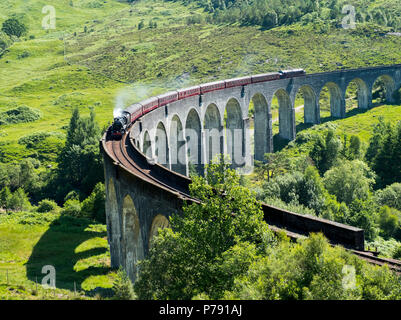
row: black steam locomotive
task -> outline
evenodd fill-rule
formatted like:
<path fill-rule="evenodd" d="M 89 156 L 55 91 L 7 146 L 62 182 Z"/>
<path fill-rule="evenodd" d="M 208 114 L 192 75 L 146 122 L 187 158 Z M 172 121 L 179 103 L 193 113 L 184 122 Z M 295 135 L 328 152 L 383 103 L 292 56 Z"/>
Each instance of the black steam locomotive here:
<path fill-rule="evenodd" d="M 112 126 L 109 128 L 109 132 L 108 132 L 111 138 L 116 139 L 121 139 L 121 138 L 125 133 L 130 123 L 130 115 L 128 112 L 124 111 L 123 110 L 122 115 L 121 115 L 115 118 L 114 119 Z"/>

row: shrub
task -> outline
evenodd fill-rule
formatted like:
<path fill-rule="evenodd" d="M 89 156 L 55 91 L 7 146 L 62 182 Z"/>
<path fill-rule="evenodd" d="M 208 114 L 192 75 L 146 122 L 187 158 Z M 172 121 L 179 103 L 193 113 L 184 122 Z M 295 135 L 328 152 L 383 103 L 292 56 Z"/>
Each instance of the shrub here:
<path fill-rule="evenodd" d="M 63 207 L 62 214 L 74 217 L 79 217 L 81 214 L 81 204 L 79 200 L 71 199 L 65 202 Z"/>
<path fill-rule="evenodd" d="M 398 246 L 398 247 L 393 254 L 393 258 L 396 259 L 401 260 L 401 246 Z"/>
<path fill-rule="evenodd" d="M 10 46 L 12 41 L 11 40 L 4 32 L 0 31 L 0 52 L 4 50 Z"/>
<path fill-rule="evenodd" d="M 36 120 L 40 119 L 40 115 L 39 111 L 30 108 L 26 106 L 21 106 L 14 109 L 13 109 L 0 113 L 0 125 L 11 124 L 23 123 L 36 121 Z"/>
<path fill-rule="evenodd" d="M 19 144 L 24 145 L 28 148 L 35 148 L 36 145 L 45 140 L 49 137 L 54 136 L 60 139 L 64 139 L 64 135 L 60 133 L 56 132 L 35 132 L 35 133 L 23 136 L 18 141 Z"/>
<path fill-rule="evenodd" d="M 114 298 L 114 299 L 119 300 L 134 300 L 135 298 L 135 294 L 134 292 L 132 283 L 128 277 L 126 272 L 125 271 L 121 266 L 117 272 L 117 276 L 113 284 Z"/>
<path fill-rule="evenodd" d="M 79 200 L 80 198 L 79 193 L 75 190 L 70 191 L 66 196 L 65 195 L 64 202 L 67 202 L 69 200 Z"/>
<path fill-rule="evenodd" d="M 18 188 L 11 196 L 9 199 L 8 204 L 9 209 L 13 210 L 14 211 L 20 211 L 29 210 L 31 207 L 28 196 L 22 188 Z"/>
<path fill-rule="evenodd" d="M 19 38 L 27 32 L 27 28 L 25 24 L 14 18 L 10 18 L 3 22 L 2 27 L 2 31 L 11 37 L 11 36 L 15 36 Z"/>
<path fill-rule="evenodd" d="M 37 212 L 43 213 L 53 211 L 58 208 L 57 204 L 55 201 L 47 199 L 41 200 L 38 204 Z"/>
<path fill-rule="evenodd" d="M 23 59 L 29 57 L 31 54 L 27 51 L 22 52 L 21 54 L 19 54 L 17 58 L 19 59 Z"/>
<path fill-rule="evenodd" d="M 395 183 L 393 184 L 388 186 L 384 189 L 376 191 L 375 197 L 378 204 L 382 206 L 385 205 L 389 206 L 398 210 L 401 211 L 401 183 Z"/>
<path fill-rule="evenodd" d="M 400 225 L 400 219 L 401 213 L 395 209 L 385 206 L 381 208 L 379 215 L 379 222 L 380 228 L 384 237 L 394 237 L 395 234 Z"/>
<path fill-rule="evenodd" d="M 89 197 L 83 201 L 82 206 L 82 215 L 87 218 L 91 218 L 96 220 L 102 223 L 106 223 L 105 206 L 105 187 L 103 183 L 98 183 Z"/>

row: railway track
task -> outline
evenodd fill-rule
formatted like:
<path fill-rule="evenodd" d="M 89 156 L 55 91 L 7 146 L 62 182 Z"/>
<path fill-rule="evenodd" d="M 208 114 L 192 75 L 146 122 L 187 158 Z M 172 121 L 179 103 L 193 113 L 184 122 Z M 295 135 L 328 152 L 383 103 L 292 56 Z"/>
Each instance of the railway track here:
<path fill-rule="evenodd" d="M 121 140 L 108 140 L 105 134 L 101 141 L 103 150 L 114 160 L 115 164 L 119 166 L 123 169 L 141 179 L 177 196 L 182 199 L 197 202 L 199 202 L 190 196 L 187 186 L 190 182 L 189 178 L 173 173 L 179 179 L 185 182 L 180 185 L 175 182 L 171 177 L 169 178 L 162 174 L 158 174 L 157 170 L 153 170 L 157 164 L 151 164 L 140 155 L 133 142 L 130 138 L 129 133 L 124 135 Z M 382 266 L 387 265 L 392 270 L 401 275 L 401 261 L 392 259 L 377 257 L 378 253 L 370 251 L 362 251 L 345 248 L 360 258 L 372 264 Z M 300 234 L 271 225 L 271 229 L 275 232 L 284 231 L 290 239 L 296 240 L 306 235 Z M 172 173 L 167 168 L 166 171 Z"/>

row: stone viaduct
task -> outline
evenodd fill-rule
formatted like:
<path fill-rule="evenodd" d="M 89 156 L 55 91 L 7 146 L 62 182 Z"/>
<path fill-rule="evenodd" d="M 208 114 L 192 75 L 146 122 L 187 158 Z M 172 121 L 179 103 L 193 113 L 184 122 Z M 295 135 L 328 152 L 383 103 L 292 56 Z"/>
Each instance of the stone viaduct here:
<path fill-rule="evenodd" d="M 262 161 L 265 153 L 273 152 L 273 122 L 271 108 L 273 98 L 278 97 L 279 136 L 289 141 L 295 139 L 296 133 L 294 100 L 300 91 L 304 100 L 304 123 L 320 124 L 319 98 L 324 87 L 327 87 L 330 94 L 330 111 L 332 117 L 343 118 L 346 114 L 346 92 L 351 82 L 356 83 L 357 88 L 358 109 L 368 109 L 372 107 L 372 92 L 374 84 L 378 79 L 382 80 L 388 102 L 392 102 L 394 93 L 401 85 L 401 65 L 386 66 L 310 74 L 297 77 L 257 83 L 223 89 L 194 96 L 173 102 L 149 112 L 133 123 L 126 141 L 131 140 L 134 149 L 130 154 L 136 162 L 147 160 L 147 170 L 136 171 L 120 160 L 116 152 L 112 152 L 113 147 L 108 147 L 104 137 L 101 143 L 105 162 L 106 192 L 106 210 L 112 267 L 124 266 L 133 281 L 137 274 L 136 262 L 146 256 L 151 245 L 151 240 L 159 228 L 168 226 L 168 216 L 180 210 L 185 197 L 171 185 L 188 182 L 189 163 L 195 164 L 198 171 L 203 172 L 203 165 L 208 163 L 217 153 L 228 153 L 233 161 L 233 166 L 237 168 L 251 166 L 254 159 Z M 254 107 L 254 129 L 253 140 L 250 128 L 249 109 L 252 100 Z M 159 183 L 142 177 L 145 171 L 147 175 L 163 177 L 164 183 Z"/>

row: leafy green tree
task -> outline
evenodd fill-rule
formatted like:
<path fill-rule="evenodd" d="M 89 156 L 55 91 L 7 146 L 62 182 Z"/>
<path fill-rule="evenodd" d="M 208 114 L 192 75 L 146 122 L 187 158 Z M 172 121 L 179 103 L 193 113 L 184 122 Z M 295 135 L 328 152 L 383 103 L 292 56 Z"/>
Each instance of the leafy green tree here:
<path fill-rule="evenodd" d="M 384 117 L 379 117 L 378 121 L 373 128 L 373 133 L 371 139 L 370 137 L 369 145 L 366 152 L 365 157 L 366 161 L 371 167 L 376 156 L 383 142 L 384 137 L 386 136 L 391 129 L 391 125 L 389 122 L 385 122 L 383 118 Z"/>
<path fill-rule="evenodd" d="M 358 136 L 352 135 L 350 138 L 349 145 L 344 144 L 343 148 L 345 149 L 344 151 L 344 155 L 346 159 L 350 160 L 354 160 L 359 159 L 362 157 L 362 144 L 360 139 Z"/>
<path fill-rule="evenodd" d="M 318 137 L 310 153 L 310 157 L 315 163 L 318 169 L 320 174 L 322 175 L 334 165 L 337 161 L 340 153 L 341 147 L 341 142 L 339 138 L 335 134 L 333 130 L 329 130 L 324 139 L 320 134 Z"/>
<path fill-rule="evenodd" d="M 395 125 L 391 125 L 391 123 L 385 123 L 381 121 L 376 127 L 372 138 L 371 139 L 367 154 L 367 158 L 372 168 L 377 174 L 379 178 L 377 182 L 377 187 L 384 187 L 395 182 L 401 182 L 401 122 L 399 122 Z"/>
<path fill-rule="evenodd" d="M 320 214 L 323 210 L 327 192 L 325 188 L 322 180 L 317 169 L 313 166 L 309 166 L 305 171 L 303 179 L 300 190 L 299 203 L 313 209 L 316 213 Z"/>
<path fill-rule="evenodd" d="M 355 160 L 351 161 L 345 161 L 325 173 L 323 181 L 325 187 L 330 194 L 335 195 L 338 202 L 344 202 L 348 205 L 352 203 L 353 200 L 358 199 L 365 200 L 369 198 L 372 187 L 375 181 L 375 174 L 366 164 L 360 160 Z"/>
<path fill-rule="evenodd" d="M 401 183 L 393 183 L 393 184 L 386 187 L 385 189 L 377 190 L 375 194 L 375 198 L 379 205 L 383 206 L 386 205 L 393 208 L 398 209 L 396 210 L 401 211 Z"/>
<path fill-rule="evenodd" d="M 79 200 L 70 199 L 65 202 L 61 213 L 65 215 L 71 216 L 74 217 L 79 217 L 81 216 L 81 212 L 82 206 Z"/>
<path fill-rule="evenodd" d="M 379 216 L 379 225 L 381 230 L 381 234 L 386 238 L 394 237 L 400 226 L 401 213 L 395 209 L 387 207 L 388 206 L 384 206 L 380 209 Z"/>
<path fill-rule="evenodd" d="M 63 149 L 58 158 L 58 168 L 52 182 L 47 186 L 52 189 L 54 185 L 58 186 L 53 197 L 60 203 L 70 190 L 76 190 L 80 192 L 85 196 L 89 196 L 97 183 L 103 181 L 103 164 L 102 159 L 98 145 L 98 141 L 101 134 L 100 129 L 96 123 L 94 110 L 92 108 L 89 117 L 82 118 L 79 114 L 78 109 L 74 109 L 70 122 L 67 134 L 67 140 Z M 50 195 L 52 190 L 48 190 Z"/>
<path fill-rule="evenodd" d="M 263 162 L 259 161 L 255 161 L 255 171 L 261 180 L 265 180 L 267 177 L 267 181 L 270 181 L 270 179 L 285 172 L 289 167 L 290 165 L 288 157 L 284 152 L 277 152 L 275 153 L 267 153 L 264 155 L 265 161 Z"/>
<path fill-rule="evenodd" d="M 7 210 L 9 207 L 9 202 L 11 197 L 11 193 L 10 189 L 6 186 L 2 188 L 0 192 L 0 208 L 3 208 Z"/>
<path fill-rule="evenodd" d="M 105 188 L 104 184 L 99 182 L 95 187 L 93 191 L 89 197 L 82 202 L 82 215 L 88 218 L 94 219 L 102 223 L 106 223 L 105 206 Z"/>
<path fill-rule="evenodd" d="M 52 200 L 48 199 L 42 199 L 38 204 L 37 212 L 43 213 L 48 212 L 50 212 L 56 210 L 58 207 L 56 202 Z"/>
<path fill-rule="evenodd" d="M 208 164 L 206 177 L 195 176 L 190 187 L 191 195 L 202 202 L 184 204 L 182 215 L 173 215 L 170 221 L 172 229 L 164 229 L 156 236 L 147 259 L 140 263 L 140 273 L 135 285 L 135 290 L 140 299 L 189 299 L 203 293 L 214 299 L 221 297 L 224 291 L 229 289 L 237 272 L 242 272 L 249 264 L 250 258 L 247 251 L 252 255 L 256 254 L 251 248 L 255 247 L 255 250 L 263 250 L 273 241 L 273 237 L 263 220 L 261 206 L 249 189 L 242 187 L 239 183 L 239 177 L 234 170 L 229 169 L 230 165 L 222 156 L 219 162 Z M 236 250 L 242 252 L 238 257 L 242 261 L 237 261 L 233 255 Z M 224 274 L 226 270 L 231 270 L 229 274 Z M 232 248 L 238 244 L 237 250 Z M 236 264 L 232 266 L 229 261 Z"/>
<path fill-rule="evenodd" d="M 14 211 L 21 211 L 30 209 L 31 207 L 28 196 L 22 188 L 18 188 L 15 192 L 14 191 L 9 199 L 8 204 L 9 209 L 10 209 Z"/>
<path fill-rule="evenodd" d="M 365 236 L 366 239 L 371 241 L 377 237 L 379 229 L 377 222 L 378 218 L 377 213 L 379 209 L 374 202 L 372 198 L 368 198 L 367 200 L 364 200 L 356 198 L 352 202 L 348 207 L 349 211 L 348 218 L 343 222 L 346 224 L 361 228 L 364 230 Z"/>
<path fill-rule="evenodd" d="M 277 177 L 269 182 L 264 183 L 263 186 L 264 194 L 266 198 L 278 198 L 287 203 L 288 204 L 300 204 L 308 208 L 312 209 L 315 213 L 320 214 L 324 208 L 325 200 L 327 192 L 324 187 L 322 180 L 316 168 L 312 166 L 308 166 L 304 174 L 298 171 L 291 173 L 287 173 Z"/>
<path fill-rule="evenodd" d="M 135 300 L 135 294 L 133 289 L 133 285 L 124 269 L 120 267 L 117 273 L 117 274 L 116 278 L 113 283 L 114 299 L 117 300 Z"/>
<path fill-rule="evenodd" d="M 1 30 L 9 36 L 15 36 L 19 38 L 27 32 L 27 28 L 25 24 L 14 18 L 10 18 L 3 22 Z"/>

